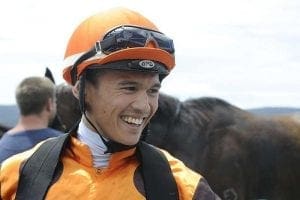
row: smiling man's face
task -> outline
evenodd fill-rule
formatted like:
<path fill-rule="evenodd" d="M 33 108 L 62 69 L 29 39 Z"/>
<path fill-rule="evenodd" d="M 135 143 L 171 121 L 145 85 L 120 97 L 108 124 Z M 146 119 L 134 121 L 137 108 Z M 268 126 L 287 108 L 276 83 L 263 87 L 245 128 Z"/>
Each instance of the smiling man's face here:
<path fill-rule="evenodd" d="M 114 141 L 127 145 L 133 145 L 138 142 L 142 132 L 145 127 L 158 108 L 158 100 L 160 85 L 161 87 L 158 74 L 150 73 L 127 71 L 105 70 L 99 77 L 97 85 L 93 85 L 87 82 L 86 97 L 86 102 L 89 107 L 87 115 L 103 136 Z"/>

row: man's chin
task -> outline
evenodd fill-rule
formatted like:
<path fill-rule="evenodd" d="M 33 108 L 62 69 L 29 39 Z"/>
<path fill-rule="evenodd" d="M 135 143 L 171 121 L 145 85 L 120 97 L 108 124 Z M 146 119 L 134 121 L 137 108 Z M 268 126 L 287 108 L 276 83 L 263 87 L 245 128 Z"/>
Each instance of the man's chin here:
<path fill-rule="evenodd" d="M 137 144 L 139 142 L 140 138 L 141 137 L 137 138 L 136 138 L 129 140 L 128 139 L 123 141 L 122 144 L 129 146 L 133 146 Z"/>

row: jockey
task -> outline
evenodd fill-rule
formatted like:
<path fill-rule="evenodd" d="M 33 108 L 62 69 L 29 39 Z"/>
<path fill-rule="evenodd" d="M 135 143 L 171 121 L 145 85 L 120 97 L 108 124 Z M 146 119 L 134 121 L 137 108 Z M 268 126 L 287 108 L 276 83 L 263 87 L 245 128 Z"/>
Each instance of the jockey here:
<path fill-rule="evenodd" d="M 175 51 L 172 39 L 161 33 L 152 22 L 137 12 L 124 8 L 115 8 L 89 17 L 78 26 L 71 37 L 66 49 L 63 76 L 66 81 L 73 86 L 73 94 L 79 101 L 82 117 L 76 126 L 67 135 L 61 148 L 56 147 L 46 152 L 38 149 L 46 149 L 45 145 L 57 140 L 48 140 L 30 151 L 15 156 L 3 163 L 0 173 L 1 193 L 1 199 L 5 200 L 12 199 L 65 199 L 90 200 L 103 199 L 112 200 L 177 199 L 183 200 L 200 199 L 212 200 L 219 199 L 202 176 L 188 168 L 179 160 L 175 158 L 165 151 L 147 144 L 142 140 L 147 132 L 147 125 L 158 108 L 158 98 L 162 80 L 168 75 L 175 65 Z M 59 161 L 48 157 L 54 151 L 59 151 Z M 56 163 L 54 170 L 50 170 L 46 163 Z M 51 171 L 50 176 L 46 176 L 45 171 Z M 31 170 L 36 166 L 41 166 L 36 170 Z"/>

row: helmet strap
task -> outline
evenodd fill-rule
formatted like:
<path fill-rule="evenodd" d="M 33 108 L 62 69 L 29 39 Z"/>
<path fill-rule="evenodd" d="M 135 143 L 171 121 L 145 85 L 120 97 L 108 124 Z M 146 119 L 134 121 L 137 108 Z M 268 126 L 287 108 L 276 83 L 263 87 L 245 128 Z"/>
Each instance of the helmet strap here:
<path fill-rule="evenodd" d="M 100 137 L 103 143 L 108 147 L 108 142 L 105 140 L 96 127 L 87 116 L 86 113 L 86 109 L 85 94 L 85 90 L 86 76 L 86 72 L 85 70 L 81 76 L 80 75 L 79 90 L 79 104 L 81 112 L 84 116 L 88 122 L 96 131 Z"/>
<path fill-rule="evenodd" d="M 86 76 L 86 72 L 83 72 L 82 76 L 80 76 L 79 85 L 79 104 L 81 112 L 82 113 L 84 114 L 86 109 L 85 102 L 85 90 Z"/>

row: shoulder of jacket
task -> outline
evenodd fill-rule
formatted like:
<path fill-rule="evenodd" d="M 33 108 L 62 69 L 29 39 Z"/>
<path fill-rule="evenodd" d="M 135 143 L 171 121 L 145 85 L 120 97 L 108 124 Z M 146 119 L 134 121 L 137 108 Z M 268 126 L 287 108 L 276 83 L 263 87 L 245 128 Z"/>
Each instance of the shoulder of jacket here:
<path fill-rule="evenodd" d="M 202 175 L 196 172 L 188 167 L 180 160 L 173 156 L 168 152 L 166 150 L 160 149 L 159 149 L 165 156 L 169 163 L 172 172 L 177 184 L 181 196 L 185 198 L 182 199 L 192 199 L 199 188 L 198 188 L 200 183 L 205 180 Z M 201 192 L 202 190 L 202 185 L 201 187 Z"/>
<path fill-rule="evenodd" d="M 180 172 L 185 172 L 200 179 L 202 176 L 198 173 L 186 166 L 185 163 L 180 160 L 172 155 L 167 151 L 163 149 L 158 148 L 165 156 L 168 161 L 173 172 L 176 171 Z"/>

